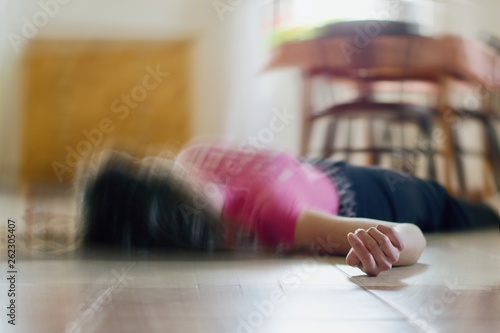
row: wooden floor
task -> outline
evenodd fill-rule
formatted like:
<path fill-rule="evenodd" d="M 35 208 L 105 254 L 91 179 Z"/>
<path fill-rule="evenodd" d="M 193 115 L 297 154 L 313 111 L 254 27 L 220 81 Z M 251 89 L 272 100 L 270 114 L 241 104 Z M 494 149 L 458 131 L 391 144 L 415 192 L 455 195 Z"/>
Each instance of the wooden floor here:
<path fill-rule="evenodd" d="M 38 257 L 19 255 L 16 262 L 16 326 L 9 325 L 6 308 L 9 303 L 5 253 L 1 254 L 2 259 L 0 284 L 1 332 L 45 332 L 50 333 L 79 332 L 288 332 L 500 332 L 500 233 L 496 230 L 455 234 L 428 235 L 428 246 L 418 265 L 394 269 L 377 277 L 367 277 L 357 269 L 346 266 L 343 258 L 221 253 L 212 255 L 174 254 L 127 258 L 98 254 L 87 256 Z M 27 200 L 3 193 L 0 197 L 2 228 L 6 230 L 7 218 L 25 220 Z M 44 208 L 56 209 L 48 201 L 31 209 L 40 217 Z M 69 206 L 58 203 L 61 217 Z"/>

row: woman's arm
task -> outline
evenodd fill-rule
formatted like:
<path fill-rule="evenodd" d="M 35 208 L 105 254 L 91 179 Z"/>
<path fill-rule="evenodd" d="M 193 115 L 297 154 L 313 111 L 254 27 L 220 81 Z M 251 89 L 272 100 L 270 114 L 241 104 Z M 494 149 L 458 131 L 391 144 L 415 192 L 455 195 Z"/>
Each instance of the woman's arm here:
<path fill-rule="evenodd" d="M 315 247 L 331 254 L 348 255 L 347 264 L 360 267 L 365 266 L 363 270 L 371 275 L 376 275 L 381 271 L 389 269 L 385 263 L 378 268 L 368 267 L 370 262 L 375 264 L 379 263 L 379 256 L 383 262 L 388 258 L 389 264 L 395 266 L 410 265 L 416 263 L 426 246 L 426 240 L 421 231 L 416 225 L 407 223 L 398 223 L 362 218 L 342 217 L 309 210 L 305 210 L 299 217 L 295 231 L 295 243 L 297 247 L 313 244 Z"/>

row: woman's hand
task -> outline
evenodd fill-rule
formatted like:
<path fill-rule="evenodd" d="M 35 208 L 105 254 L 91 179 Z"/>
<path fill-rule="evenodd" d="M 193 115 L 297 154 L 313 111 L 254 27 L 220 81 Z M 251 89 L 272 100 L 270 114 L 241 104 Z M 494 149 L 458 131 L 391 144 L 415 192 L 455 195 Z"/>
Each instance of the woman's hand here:
<path fill-rule="evenodd" d="M 371 227 L 367 230 L 359 229 L 354 233 L 348 233 L 347 238 L 349 243 L 352 247 L 346 257 L 346 262 L 348 265 L 358 267 L 367 274 L 371 276 L 376 276 L 382 272 L 391 269 L 393 264 L 397 262 L 404 247 L 402 239 L 398 232 L 394 228 L 383 225 L 377 225 L 377 227 Z"/>

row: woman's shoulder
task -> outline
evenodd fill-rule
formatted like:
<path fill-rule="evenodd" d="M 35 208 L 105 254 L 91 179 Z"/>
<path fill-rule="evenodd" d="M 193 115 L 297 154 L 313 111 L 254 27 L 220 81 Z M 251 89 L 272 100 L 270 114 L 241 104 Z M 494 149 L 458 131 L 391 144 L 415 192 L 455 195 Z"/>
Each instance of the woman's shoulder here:
<path fill-rule="evenodd" d="M 184 146 L 175 157 L 175 162 L 183 164 L 194 164 L 201 156 L 205 156 L 212 152 L 216 152 L 223 153 L 231 149 L 230 144 L 217 141 L 218 142 L 193 142 L 189 144 Z"/>
<path fill-rule="evenodd" d="M 273 147 L 258 147 L 245 142 L 238 144 L 233 142 L 221 140 L 200 141 L 191 141 L 182 148 L 176 157 L 176 161 L 184 162 L 188 159 L 198 156 L 207 154 L 211 152 L 231 156 L 237 157 L 245 155 L 256 156 L 272 156 L 285 155 L 291 158 L 295 159 L 294 155 L 289 152 Z"/>

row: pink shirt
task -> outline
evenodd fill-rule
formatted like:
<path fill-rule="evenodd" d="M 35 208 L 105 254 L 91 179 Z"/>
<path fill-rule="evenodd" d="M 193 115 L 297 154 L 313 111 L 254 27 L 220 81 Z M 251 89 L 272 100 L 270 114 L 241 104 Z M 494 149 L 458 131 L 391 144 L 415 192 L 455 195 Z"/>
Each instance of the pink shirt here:
<path fill-rule="evenodd" d="M 180 153 L 177 160 L 193 171 L 193 174 L 205 181 L 217 183 L 223 196 L 223 203 L 222 215 L 224 219 L 241 224 L 256 233 L 261 243 L 273 247 L 282 246 L 288 249 L 293 248 L 295 227 L 300 213 L 308 208 L 332 214 L 338 214 L 339 199 L 336 189 L 326 174 L 311 165 L 301 163 L 294 157 L 284 152 L 268 150 L 238 149 L 220 145 L 196 145 L 187 148 Z"/>

